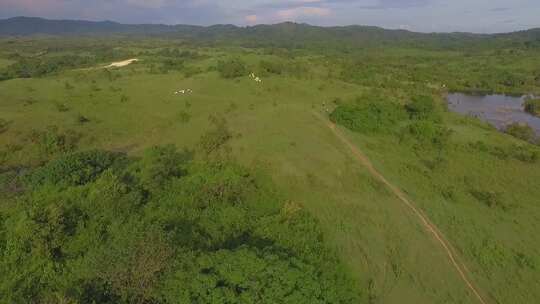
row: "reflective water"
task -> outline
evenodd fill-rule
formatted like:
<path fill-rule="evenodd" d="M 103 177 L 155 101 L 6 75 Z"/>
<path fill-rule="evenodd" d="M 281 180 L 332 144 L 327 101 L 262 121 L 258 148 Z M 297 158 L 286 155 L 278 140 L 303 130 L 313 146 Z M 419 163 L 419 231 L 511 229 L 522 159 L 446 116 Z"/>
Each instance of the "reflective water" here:
<path fill-rule="evenodd" d="M 523 104 L 526 96 L 518 97 L 502 95 L 492 95 L 476 96 L 459 93 L 451 93 L 447 98 L 449 109 L 455 112 L 476 117 L 493 125 L 500 130 L 505 128 L 509 124 L 516 122 L 522 123 L 526 123 L 534 129 L 536 134 L 540 136 L 540 118 L 530 114 L 524 111 Z"/>

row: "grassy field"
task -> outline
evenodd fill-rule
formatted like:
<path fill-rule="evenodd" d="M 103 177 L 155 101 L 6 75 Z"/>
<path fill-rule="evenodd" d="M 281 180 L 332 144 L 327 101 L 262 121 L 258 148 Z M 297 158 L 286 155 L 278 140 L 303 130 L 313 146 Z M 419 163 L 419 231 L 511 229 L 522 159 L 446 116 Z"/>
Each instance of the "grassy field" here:
<path fill-rule="evenodd" d="M 308 52 L 290 57 L 269 54 L 262 49 L 220 48 L 190 49 L 201 56 L 186 61 L 182 69 L 163 72 L 158 67 L 169 63 L 157 53 L 161 50 L 142 43 L 130 50 L 140 62 L 118 69 L 70 68 L 41 77 L 0 81 L 0 119 L 7 121 L 7 130 L 0 135 L 1 165 L 6 168 L 35 165 L 53 156 L 33 137 L 51 126 L 57 126 L 56 135 L 73 134 L 77 151 L 98 148 L 138 155 L 147 147 L 172 143 L 181 148 L 193 148 L 202 134 L 210 128 L 209 115 L 219 115 L 225 118 L 234 135 L 232 145 L 234 158 L 247 166 L 265 169 L 291 200 L 305 207 L 320 221 L 329 242 L 357 278 L 364 303 L 478 303 L 440 247 L 412 212 L 355 160 L 349 148 L 340 141 L 317 115 L 327 117 L 326 111 L 359 97 L 358 104 L 381 98 L 404 104 L 415 94 L 430 94 L 443 109 L 445 87 L 483 89 L 480 81 L 493 82 L 481 76 L 494 68 L 523 75 L 540 70 L 538 63 L 530 65 L 531 49 L 525 57 L 514 53 L 515 58 L 530 58 L 511 62 L 495 54 L 480 54 L 467 58 L 456 52 L 390 49 L 378 56 L 376 50 L 357 55 L 352 66 L 346 59 Z M 503 134 L 481 122 L 442 110 L 442 121 L 452 132 L 441 162 L 431 150 L 418 150 L 394 134 L 364 134 L 337 127 L 372 160 L 378 170 L 407 194 L 410 199 L 427 214 L 453 245 L 487 303 L 534 303 L 540 296 L 540 239 L 539 232 L 540 162 L 523 161 L 511 155 L 518 146 L 530 153 L 540 153 L 540 148 Z M 259 84 L 246 75 L 226 80 L 214 69 L 218 61 L 238 57 L 263 80 Z M 259 61 L 283 62 L 285 66 L 295 65 L 296 70 L 279 74 L 261 71 Z M 503 84 L 494 87 L 499 91 L 540 91 L 540 85 L 528 80 L 511 88 Z M 480 58 L 482 67 L 472 72 L 469 63 Z M 194 93 L 174 94 L 177 90 L 190 88 Z M 0 69 L 10 62 L 0 58 Z M 197 72 L 186 76 L 186 70 Z"/>
<path fill-rule="evenodd" d="M 8 66 L 13 63 L 15 62 L 13 61 L 8 59 L 0 58 L 0 68 L 4 68 Z"/>

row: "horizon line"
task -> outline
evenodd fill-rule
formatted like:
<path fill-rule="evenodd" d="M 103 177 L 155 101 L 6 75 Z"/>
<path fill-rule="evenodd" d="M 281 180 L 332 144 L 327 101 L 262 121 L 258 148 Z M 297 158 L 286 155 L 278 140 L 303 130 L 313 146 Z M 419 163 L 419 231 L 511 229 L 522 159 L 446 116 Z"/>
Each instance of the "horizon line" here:
<path fill-rule="evenodd" d="M 170 23 L 172 24 L 164 23 L 125 23 L 117 21 L 105 19 L 98 20 L 84 19 L 71 19 L 65 18 L 57 19 L 35 16 L 28 16 L 21 15 L 16 16 L 0 18 L 0 21 L 4 21 L 12 19 L 28 18 L 29 19 L 39 19 L 49 21 L 74 21 L 85 22 L 102 23 L 106 22 L 130 26 L 144 25 L 157 26 L 168 26 L 172 27 L 177 26 L 189 26 L 205 28 L 216 26 L 233 26 L 239 28 L 250 28 L 260 26 L 270 26 L 290 23 L 295 24 L 321 28 L 334 28 L 359 27 L 369 27 L 392 31 L 400 31 L 423 34 L 468 34 L 490 36 L 488 35 L 509 34 L 523 32 L 540 29 L 540 25 L 534 26 L 519 30 L 504 32 L 485 33 L 468 31 L 430 31 L 432 32 L 417 31 L 401 28 L 390 28 L 376 25 L 358 24 L 336 25 L 315 25 L 305 22 L 299 22 L 292 20 L 286 20 L 281 22 L 271 23 L 262 23 L 250 25 L 248 24 L 244 25 L 229 23 L 219 23 L 206 25 L 202 25 L 183 23 Z"/>

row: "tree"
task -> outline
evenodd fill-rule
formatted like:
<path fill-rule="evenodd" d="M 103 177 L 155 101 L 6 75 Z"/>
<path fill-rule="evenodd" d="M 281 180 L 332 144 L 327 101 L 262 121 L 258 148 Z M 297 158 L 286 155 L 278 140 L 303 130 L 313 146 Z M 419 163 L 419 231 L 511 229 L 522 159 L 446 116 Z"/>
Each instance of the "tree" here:
<path fill-rule="evenodd" d="M 512 123 L 506 127 L 505 132 L 506 133 L 522 140 L 530 142 L 534 142 L 536 136 L 534 130 L 527 124 L 516 123 Z"/>
<path fill-rule="evenodd" d="M 223 78 L 229 78 L 227 79 L 234 78 L 245 76 L 247 73 L 247 69 L 244 63 L 240 60 L 236 58 L 231 60 L 223 61 L 219 61 L 217 65 L 217 69 L 220 74 Z"/>
<path fill-rule="evenodd" d="M 540 116 L 540 99 L 526 99 L 524 103 L 524 110 L 530 114 Z"/>
<path fill-rule="evenodd" d="M 436 110 L 435 102 L 431 96 L 423 95 L 419 95 L 421 96 L 416 96 L 412 98 L 411 102 L 406 105 L 405 108 L 409 114 L 411 118 L 416 119 L 425 119 L 429 118 L 433 116 Z"/>
<path fill-rule="evenodd" d="M 99 150 L 69 154 L 26 172 L 26 186 L 8 212 L 0 209 L 0 303 L 103 303 L 107 304 L 150 303 L 358 303 L 356 284 L 331 250 L 326 245 L 318 222 L 299 206 L 292 204 L 283 205 L 282 195 L 277 192 L 269 177 L 265 178 L 233 162 L 197 162 L 171 145 L 151 148 L 138 159 Z M 217 126 L 224 122 L 216 118 Z"/>

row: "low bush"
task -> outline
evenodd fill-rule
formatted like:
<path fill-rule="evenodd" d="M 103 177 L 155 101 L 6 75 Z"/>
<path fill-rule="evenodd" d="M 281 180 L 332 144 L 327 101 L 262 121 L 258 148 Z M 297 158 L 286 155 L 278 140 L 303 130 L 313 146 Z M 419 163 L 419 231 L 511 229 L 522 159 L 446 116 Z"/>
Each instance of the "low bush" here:
<path fill-rule="evenodd" d="M 0 134 L 5 133 L 9 128 L 10 122 L 4 119 L 0 118 Z"/>
<path fill-rule="evenodd" d="M 230 59 L 232 60 L 223 61 L 219 61 L 217 65 L 217 70 L 223 78 L 235 78 L 247 75 L 247 68 L 244 62 L 239 59 Z"/>
<path fill-rule="evenodd" d="M 200 67 L 191 65 L 187 65 L 183 70 L 184 77 L 189 78 L 194 76 L 203 72 L 203 71 Z"/>
<path fill-rule="evenodd" d="M 55 103 L 55 109 L 59 112 L 65 112 L 69 111 L 69 107 L 64 103 L 59 102 Z"/>
<path fill-rule="evenodd" d="M 538 161 L 540 157 L 540 152 L 536 149 L 535 149 L 521 145 L 514 145 L 511 149 L 513 157 L 518 160 L 529 163 L 534 163 Z"/>
<path fill-rule="evenodd" d="M 183 111 L 183 110 L 179 112 L 178 115 L 177 115 L 181 123 L 188 123 L 191 119 L 191 113 L 190 115 L 187 111 Z"/>
<path fill-rule="evenodd" d="M 41 131 L 34 130 L 30 136 L 31 141 L 38 146 L 39 151 L 43 154 L 47 156 L 56 155 L 54 154 L 69 152 L 74 150 L 80 138 L 80 135 L 70 130 L 61 131 L 58 127 L 53 125 L 46 128 L 45 130 Z"/>
<path fill-rule="evenodd" d="M 259 63 L 259 67 L 262 72 L 268 74 L 272 74 L 281 75 L 284 71 L 284 65 L 280 62 L 276 61 L 272 61 L 264 60 Z"/>
<path fill-rule="evenodd" d="M 79 114 L 76 115 L 75 120 L 77 124 L 84 124 L 90 122 L 90 119 L 87 117 L 79 113 Z"/>
<path fill-rule="evenodd" d="M 500 208 L 505 211 L 506 211 L 510 208 L 509 204 L 505 203 L 503 199 L 501 194 L 496 192 L 490 191 L 485 191 L 474 189 L 473 189 L 469 191 L 470 193 L 475 199 L 484 204 L 488 207 L 493 208 Z"/>
<path fill-rule="evenodd" d="M 142 157 L 131 170 L 131 174 L 138 179 L 139 183 L 147 190 L 151 191 L 155 189 L 159 189 L 165 185 L 166 181 L 174 177 L 179 177 L 185 174 L 186 170 L 186 164 L 191 160 L 192 156 L 191 152 L 187 151 L 178 152 L 174 145 L 168 145 L 166 146 L 157 146 L 146 150 Z"/>
<path fill-rule="evenodd" d="M 121 159 L 120 155 L 113 153 L 95 150 L 82 152 L 65 155 L 49 162 L 45 165 L 35 170 L 25 178 L 28 185 L 34 187 L 46 184 L 57 184 L 62 183 L 66 185 L 82 185 L 93 181 L 105 170 L 111 167 L 117 161 Z"/>
<path fill-rule="evenodd" d="M 407 126 L 406 129 L 405 136 L 411 136 L 424 147 L 427 145 L 441 149 L 442 149 L 449 143 L 450 137 L 452 133 L 450 129 L 441 124 L 436 123 L 428 120 L 420 120 L 418 121 L 414 121 Z"/>
<path fill-rule="evenodd" d="M 423 95 L 419 96 L 413 97 L 411 102 L 404 106 L 407 111 L 412 119 L 437 119 L 436 110 L 437 110 L 435 102 L 431 96 Z"/>
<path fill-rule="evenodd" d="M 540 116 L 540 99 L 526 99 L 524 103 L 524 110 L 529 113 L 533 115 Z"/>
<path fill-rule="evenodd" d="M 228 145 L 229 140 L 233 137 L 232 133 L 229 129 L 226 121 L 224 118 L 215 116 L 210 116 L 209 120 L 213 127 L 213 128 L 205 133 L 201 138 L 199 144 L 199 148 L 205 156 L 217 155 L 224 154 L 222 153 L 228 154 L 230 148 Z"/>
<path fill-rule="evenodd" d="M 524 145 L 513 145 L 506 147 L 495 146 L 489 145 L 482 141 L 476 141 L 476 142 L 468 144 L 469 147 L 474 149 L 478 151 L 486 153 L 503 160 L 510 159 L 515 159 L 523 162 L 534 163 L 540 158 L 540 152 L 532 146 Z"/>
<path fill-rule="evenodd" d="M 376 132 L 391 132 L 396 129 L 398 123 L 406 119 L 406 113 L 400 105 L 388 102 L 371 102 L 366 104 L 348 104 L 338 105 L 330 115 L 330 119 L 335 123 L 342 125 L 353 131 L 365 133 Z"/>
<path fill-rule="evenodd" d="M 517 123 L 513 123 L 508 125 L 505 129 L 505 133 L 522 140 L 533 143 L 535 141 L 536 137 L 534 130 L 527 124 Z"/>

